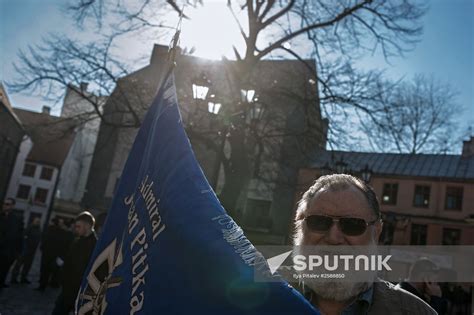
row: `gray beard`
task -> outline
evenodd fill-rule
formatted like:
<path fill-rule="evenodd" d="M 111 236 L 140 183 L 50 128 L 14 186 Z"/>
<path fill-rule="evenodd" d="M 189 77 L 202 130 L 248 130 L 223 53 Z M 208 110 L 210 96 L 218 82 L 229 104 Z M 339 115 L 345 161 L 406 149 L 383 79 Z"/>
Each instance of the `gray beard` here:
<path fill-rule="evenodd" d="M 357 296 L 368 289 L 372 286 L 377 277 L 377 272 L 367 275 L 369 278 L 362 282 L 348 281 L 340 281 L 332 279 L 314 278 L 316 279 L 304 279 L 302 284 L 314 291 L 317 296 L 326 300 L 331 300 L 339 302 L 347 301 Z M 370 245 L 371 250 L 376 251 L 377 247 L 375 239 L 373 239 Z M 297 246 L 294 254 L 305 254 L 301 247 Z M 337 248 L 334 248 L 334 254 L 337 254 Z M 301 239 L 295 243 L 297 244 L 301 244 Z"/>

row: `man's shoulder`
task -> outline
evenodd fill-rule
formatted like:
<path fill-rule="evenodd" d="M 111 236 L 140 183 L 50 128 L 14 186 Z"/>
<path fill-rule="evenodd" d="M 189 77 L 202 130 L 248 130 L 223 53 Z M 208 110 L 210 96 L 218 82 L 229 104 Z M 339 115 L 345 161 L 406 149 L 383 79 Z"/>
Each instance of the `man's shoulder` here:
<path fill-rule="evenodd" d="M 396 308 L 400 310 L 399 314 L 437 314 L 435 310 L 431 308 L 428 304 L 416 296 L 398 286 L 383 280 L 379 280 L 374 283 L 374 301 L 373 305 L 376 309 L 377 307 L 392 308 Z"/>

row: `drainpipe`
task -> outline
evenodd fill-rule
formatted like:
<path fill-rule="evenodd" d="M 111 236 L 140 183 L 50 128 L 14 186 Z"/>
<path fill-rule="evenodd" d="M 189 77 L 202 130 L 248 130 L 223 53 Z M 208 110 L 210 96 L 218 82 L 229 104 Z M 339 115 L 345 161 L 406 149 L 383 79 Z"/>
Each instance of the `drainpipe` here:
<path fill-rule="evenodd" d="M 56 181 L 54 187 L 49 205 L 49 206 L 46 217 L 43 227 L 43 233 L 45 233 L 49 225 L 49 223 L 53 209 L 55 198 L 57 191 L 58 186 L 60 179 L 61 171 L 61 167 L 58 168 L 58 173 L 56 179 Z"/>

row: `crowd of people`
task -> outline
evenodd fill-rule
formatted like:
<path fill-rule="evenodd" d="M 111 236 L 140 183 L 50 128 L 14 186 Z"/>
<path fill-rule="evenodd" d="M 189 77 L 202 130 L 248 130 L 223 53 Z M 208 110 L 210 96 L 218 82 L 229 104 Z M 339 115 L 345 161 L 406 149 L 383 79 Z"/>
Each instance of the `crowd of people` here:
<path fill-rule="evenodd" d="M 39 218 L 33 219 L 26 229 L 23 229 L 23 220 L 14 215 L 15 199 L 7 198 L 4 203 L 0 215 L 0 284 L 2 289 L 7 288 L 7 276 L 11 268 L 10 284 L 30 283 L 28 275 L 38 244 L 41 251 L 41 273 L 37 290 L 44 291 L 47 286 L 62 287 L 54 307 L 53 315 L 68 314 L 73 308 L 85 270 L 96 244 L 95 219 L 91 212 L 84 211 L 77 216 L 71 226 L 61 218 L 55 218 L 45 231 L 41 231 Z M 455 300 L 463 295 L 453 287 L 444 287 L 436 282 L 437 266 L 427 258 L 422 258 L 414 263 L 407 278 L 398 284 L 376 279 L 360 282 L 306 279 L 300 282 L 300 290 L 306 298 L 325 315 L 347 314 L 464 314 L 470 307 L 469 296 L 466 292 L 466 301 L 454 304 Z M 372 188 L 363 181 L 350 175 L 337 174 L 318 178 L 306 192 L 298 204 L 295 219 L 295 232 L 293 242 L 295 246 L 377 246 L 382 230 L 381 212 L 376 195 Z"/>
<path fill-rule="evenodd" d="M 41 252 L 41 261 L 39 283 L 35 290 L 43 293 L 47 287 L 61 288 L 60 293 L 57 297 L 52 315 L 68 314 L 73 310 L 74 304 L 81 282 L 84 273 L 95 246 L 97 238 L 94 228 L 95 224 L 95 218 L 89 211 L 82 212 L 73 220 L 66 222 L 63 218 L 55 217 L 46 229 L 42 231 L 40 218 L 36 217 L 32 218 L 30 223 L 24 228 L 23 218 L 14 212 L 16 202 L 14 198 L 5 198 L 0 214 L 0 293 L 11 285 L 30 284 L 32 280 L 28 277 L 38 246 Z"/>

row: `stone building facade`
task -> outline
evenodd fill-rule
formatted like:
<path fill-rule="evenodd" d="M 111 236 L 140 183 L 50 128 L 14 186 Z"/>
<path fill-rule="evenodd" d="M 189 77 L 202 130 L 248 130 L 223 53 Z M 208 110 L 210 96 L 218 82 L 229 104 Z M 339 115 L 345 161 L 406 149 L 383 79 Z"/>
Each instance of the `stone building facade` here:
<path fill-rule="evenodd" d="M 229 69 L 235 66 L 235 61 L 215 61 L 179 54 L 174 72 L 180 109 L 185 127 L 197 158 L 210 183 L 220 196 L 226 188 L 225 172 L 216 146 L 221 148 L 227 157 L 231 149 L 227 135 L 231 127 L 233 132 L 244 124 L 248 127 L 240 132 L 245 139 L 258 139 L 248 135 L 252 132 L 259 133 L 261 143 L 246 142 L 245 150 L 251 150 L 249 162 L 250 173 L 245 180 L 245 188 L 238 192 L 236 207 L 227 210 L 244 225 L 250 238 L 257 242 L 274 243 L 285 243 L 298 171 L 314 150 L 324 147 L 326 125 L 320 114 L 314 61 L 309 60 L 304 63 L 296 60 L 267 60 L 259 62 L 244 84 L 236 84 Z M 110 205 L 140 121 L 153 99 L 166 63 L 167 47 L 155 45 L 149 65 L 120 79 L 116 88 L 104 106 L 104 120 L 101 124 L 83 204 L 99 211 L 106 211 Z M 239 103 L 243 112 L 229 114 L 229 106 Z M 199 97 L 197 88 L 207 86 L 207 97 Z M 253 99 L 242 105 L 241 92 Z M 294 153 L 306 145 L 307 155 Z M 300 141 L 306 137 L 309 142 Z M 235 173 L 236 177 L 245 175 Z"/>
<path fill-rule="evenodd" d="M 474 136 L 470 140 L 464 142 L 463 155 L 405 154 L 365 153 L 357 152 L 327 151 L 320 152 L 313 161 L 311 167 L 300 170 L 299 179 L 299 191 L 295 199 L 295 203 L 316 178 L 327 172 L 327 166 L 336 164 L 343 165 L 347 171 L 357 175 L 367 166 L 372 172 L 370 183 L 373 187 L 378 197 L 383 215 L 384 225 L 382 240 L 383 244 L 400 245 L 474 245 Z"/>
<path fill-rule="evenodd" d="M 22 142 L 17 156 L 8 187 L 7 196 L 17 199 L 16 209 L 20 212 L 26 224 L 35 217 L 39 217 L 44 225 L 51 214 L 59 180 L 62 165 L 68 153 L 74 138 L 74 125 L 69 121 L 65 121 L 58 117 L 50 115 L 50 107 L 44 106 L 41 113 L 14 108 L 15 113 L 24 127 L 27 135 Z"/>
<path fill-rule="evenodd" d="M 11 105 L 6 91 L 0 82 L 0 163 L 0 201 L 2 201 L 6 195 L 8 184 L 10 180 L 16 159 L 20 149 L 20 146 L 25 135 L 25 131 L 20 121 L 14 111 Z"/>

